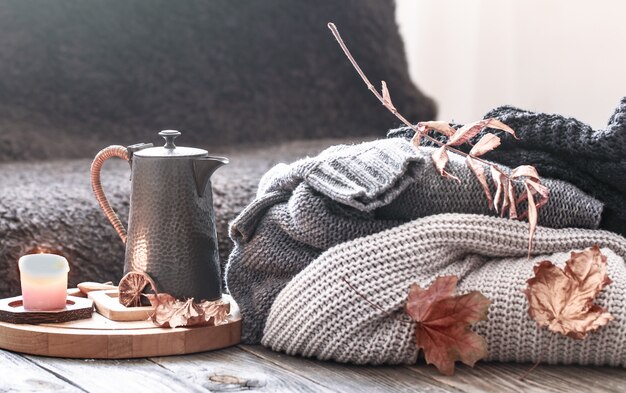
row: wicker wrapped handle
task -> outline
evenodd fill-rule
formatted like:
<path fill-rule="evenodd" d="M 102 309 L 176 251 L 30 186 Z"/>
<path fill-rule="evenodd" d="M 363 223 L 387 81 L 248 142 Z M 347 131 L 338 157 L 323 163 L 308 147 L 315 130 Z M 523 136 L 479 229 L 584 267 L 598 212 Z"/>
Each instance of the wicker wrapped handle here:
<path fill-rule="evenodd" d="M 107 218 L 111 223 L 124 244 L 126 243 L 127 233 L 117 214 L 115 212 L 111 207 L 102 187 L 100 177 L 101 169 L 105 161 L 113 157 L 121 158 L 127 161 L 130 161 L 130 155 L 128 150 L 126 147 L 118 145 L 113 145 L 101 150 L 94 159 L 91 166 L 91 182 L 94 193 L 99 204 Z"/>

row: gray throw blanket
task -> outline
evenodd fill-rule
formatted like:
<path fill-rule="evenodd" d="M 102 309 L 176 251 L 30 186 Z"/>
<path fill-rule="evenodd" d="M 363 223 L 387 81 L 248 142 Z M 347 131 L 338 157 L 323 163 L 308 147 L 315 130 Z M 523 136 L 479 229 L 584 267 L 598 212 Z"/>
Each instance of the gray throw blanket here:
<path fill-rule="evenodd" d="M 325 251 L 338 244 L 389 229 L 418 218 L 440 213 L 469 213 L 487 215 L 496 215 L 489 207 L 481 187 L 460 156 L 450 154 L 449 170 L 461 179 L 461 183 L 443 178 L 436 172 L 431 159 L 432 148 L 416 149 L 402 137 L 352 145 L 340 145 L 329 148 L 316 157 L 303 159 L 290 165 L 278 164 L 262 178 L 256 198 L 232 223 L 229 233 L 235 243 L 226 270 L 226 285 L 245 315 L 242 336 L 246 343 L 260 343 L 266 318 L 275 298 L 289 281 Z M 539 225 L 555 228 L 573 227 L 598 228 L 603 207 L 602 203 L 569 184 L 561 181 L 544 179 L 544 184 L 551 189 L 551 199 L 539 212 Z"/>

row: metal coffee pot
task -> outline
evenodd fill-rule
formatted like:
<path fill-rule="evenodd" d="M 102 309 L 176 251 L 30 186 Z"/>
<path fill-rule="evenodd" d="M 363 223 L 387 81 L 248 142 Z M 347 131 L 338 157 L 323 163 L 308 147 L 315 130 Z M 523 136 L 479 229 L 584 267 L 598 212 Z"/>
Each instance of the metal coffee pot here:
<path fill-rule="evenodd" d="M 210 177 L 216 169 L 228 163 L 227 158 L 210 156 L 207 151 L 201 149 L 175 146 L 174 141 L 182 133 L 172 130 L 158 132 L 167 141 L 163 147 L 155 147 L 151 144 L 141 144 L 129 146 L 111 146 L 100 151 L 94 160 L 91 169 L 91 182 L 98 201 L 105 214 L 126 246 L 124 272 L 135 271 L 144 271 L 154 280 L 158 290 L 180 299 L 193 297 L 197 300 L 215 300 L 221 298 L 221 281 L 219 259 Z M 100 180 L 100 171 L 104 162 L 113 156 L 127 160 L 131 167 L 131 191 L 128 233 L 124 228 L 117 215 L 112 209 L 103 191 Z"/>

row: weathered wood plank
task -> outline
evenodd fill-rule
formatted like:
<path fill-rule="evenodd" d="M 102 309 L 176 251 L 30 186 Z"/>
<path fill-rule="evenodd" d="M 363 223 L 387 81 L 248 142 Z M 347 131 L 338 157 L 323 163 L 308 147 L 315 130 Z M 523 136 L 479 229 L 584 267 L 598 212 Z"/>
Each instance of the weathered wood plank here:
<path fill-rule="evenodd" d="M 424 365 L 408 366 L 406 368 L 418 374 L 428 376 L 451 387 L 468 392 L 488 392 L 499 393 L 504 391 L 509 392 L 565 392 L 570 393 L 574 391 L 597 392 L 623 392 L 626 388 L 626 372 L 609 368 L 602 368 L 571 366 L 557 366 L 541 365 L 530 373 L 522 382 L 518 379 L 533 365 L 527 364 L 497 363 L 478 363 L 474 369 L 463 365 L 457 366 L 454 376 L 441 376 L 434 367 Z"/>
<path fill-rule="evenodd" d="M 46 370 L 65 379 L 69 380 L 84 391 L 96 393 L 127 392 L 139 393 L 148 392 L 152 393 L 157 392 L 205 392 L 209 391 L 200 386 L 192 384 L 168 370 L 146 359 L 118 360 L 66 359 L 42 357 L 31 355 L 24 356 Z"/>
<path fill-rule="evenodd" d="M 236 347 L 194 355 L 154 358 L 150 358 L 154 362 L 171 371 L 191 384 L 214 392 L 248 390 L 257 392 L 336 392 L 337 390 L 324 386 L 297 373 L 290 370 L 286 370 L 274 364 Z"/>
<path fill-rule="evenodd" d="M 21 355 L 7 351 L 0 350 L 0 392 L 9 392 L 14 393 L 23 392 L 46 391 L 52 391 L 60 393 L 71 393 L 84 391 L 76 386 L 58 377 L 35 364 Z"/>
<path fill-rule="evenodd" d="M 248 346 L 240 345 L 242 349 L 258 356 L 265 361 L 289 370 L 320 384 L 344 392 L 357 392 L 361 393 L 372 392 L 413 392 L 417 391 L 424 392 L 457 392 L 457 389 L 441 383 L 430 377 L 411 372 L 400 366 L 382 366 L 374 367 L 347 365 L 334 362 L 324 362 L 277 353 L 260 346 Z"/>

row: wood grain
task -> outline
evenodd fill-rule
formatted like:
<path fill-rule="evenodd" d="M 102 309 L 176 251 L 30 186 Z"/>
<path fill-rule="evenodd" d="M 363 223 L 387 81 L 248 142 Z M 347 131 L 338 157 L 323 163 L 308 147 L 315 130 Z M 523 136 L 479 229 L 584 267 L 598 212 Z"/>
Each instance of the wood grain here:
<path fill-rule="evenodd" d="M 122 321 L 126 322 L 131 321 L 146 321 L 154 312 L 154 307 L 149 306 L 139 307 L 126 307 L 119 303 L 119 292 L 116 290 L 106 290 L 104 291 L 97 291 L 89 292 L 88 297 L 93 300 L 98 313 L 113 321 Z"/>
<path fill-rule="evenodd" d="M 452 388 L 469 392 L 477 391 L 499 393 L 504 391 L 509 392 L 565 392 L 569 393 L 574 391 L 595 392 L 624 392 L 626 384 L 626 371 L 622 369 L 601 368 L 573 366 L 557 366 L 541 365 L 530 373 L 523 381 L 518 380 L 532 365 L 528 364 L 494 363 L 477 363 L 474 369 L 463 365 L 457 366 L 455 375 L 451 376 L 440 375 L 434 367 L 425 365 L 406 366 L 407 369 L 424 376 L 428 376 Z"/>
<path fill-rule="evenodd" d="M 92 319 L 61 324 L 37 325 L 18 325 L 0 322 L 0 348 L 29 354 L 60 357 L 114 359 L 186 354 L 217 349 L 234 345 L 240 342 L 241 318 L 233 318 L 225 325 L 170 329 L 156 327 L 150 322 L 117 322 L 111 321 L 98 314 L 94 314 Z"/>
<path fill-rule="evenodd" d="M 105 393 L 125 392 L 136 393 L 148 392 L 152 393 L 181 392 L 207 392 L 209 391 L 146 359 L 118 360 L 78 360 L 31 356 L 24 356 L 52 374 L 68 380 L 86 392 Z"/>
<path fill-rule="evenodd" d="M 129 360 L 74 360 L 22 355 L 0 350 L 0 392 L 21 392 L 44 391 L 67 392 L 130 392 L 134 393 L 175 392 L 206 392 L 245 391 L 272 392 L 352 392 L 356 393 L 377 392 L 552 392 L 623 392 L 626 385 L 626 370 L 617 368 L 543 365 L 534 370 L 524 382 L 517 379 L 531 366 L 527 364 L 495 363 L 478 363 L 474 369 L 462 365 L 457 367 L 456 375 L 449 377 L 440 375 L 435 368 L 422 363 L 415 366 L 377 367 L 357 366 L 318 361 L 275 353 L 261 347 L 241 345 L 217 351 L 191 355 Z"/>
<path fill-rule="evenodd" d="M 297 373 L 322 385 L 344 392 L 378 392 L 382 390 L 396 392 L 413 392 L 417 390 L 424 392 L 451 392 L 451 387 L 426 376 L 415 373 L 408 373 L 403 367 L 391 366 L 358 366 L 342 364 L 334 362 L 323 362 L 277 353 L 260 346 L 240 346 L 243 350 L 256 355 L 260 358 L 277 366 Z"/>
<path fill-rule="evenodd" d="M 280 392 L 337 392 L 343 390 L 322 385 L 318 382 L 310 379 L 296 370 L 289 370 L 279 367 L 237 347 L 233 347 L 224 350 L 181 357 L 152 358 L 154 362 L 199 386 L 215 392 L 230 391 Z"/>
<path fill-rule="evenodd" d="M 93 302 L 87 299 L 71 296 L 67 296 L 67 305 L 65 309 L 57 311 L 31 311 L 24 309 L 23 304 L 22 296 L 11 297 L 13 298 L 0 299 L 0 321 L 15 324 L 61 323 L 71 321 L 90 318 L 93 311 Z"/>
<path fill-rule="evenodd" d="M 0 350 L 0 392 L 30 392 L 47 391 L 61 393 L 68 393 L 81 392 L 82 390 L 70 382 L 66 381 L 43 369 L 33 362 L 18 354 Z"/>

